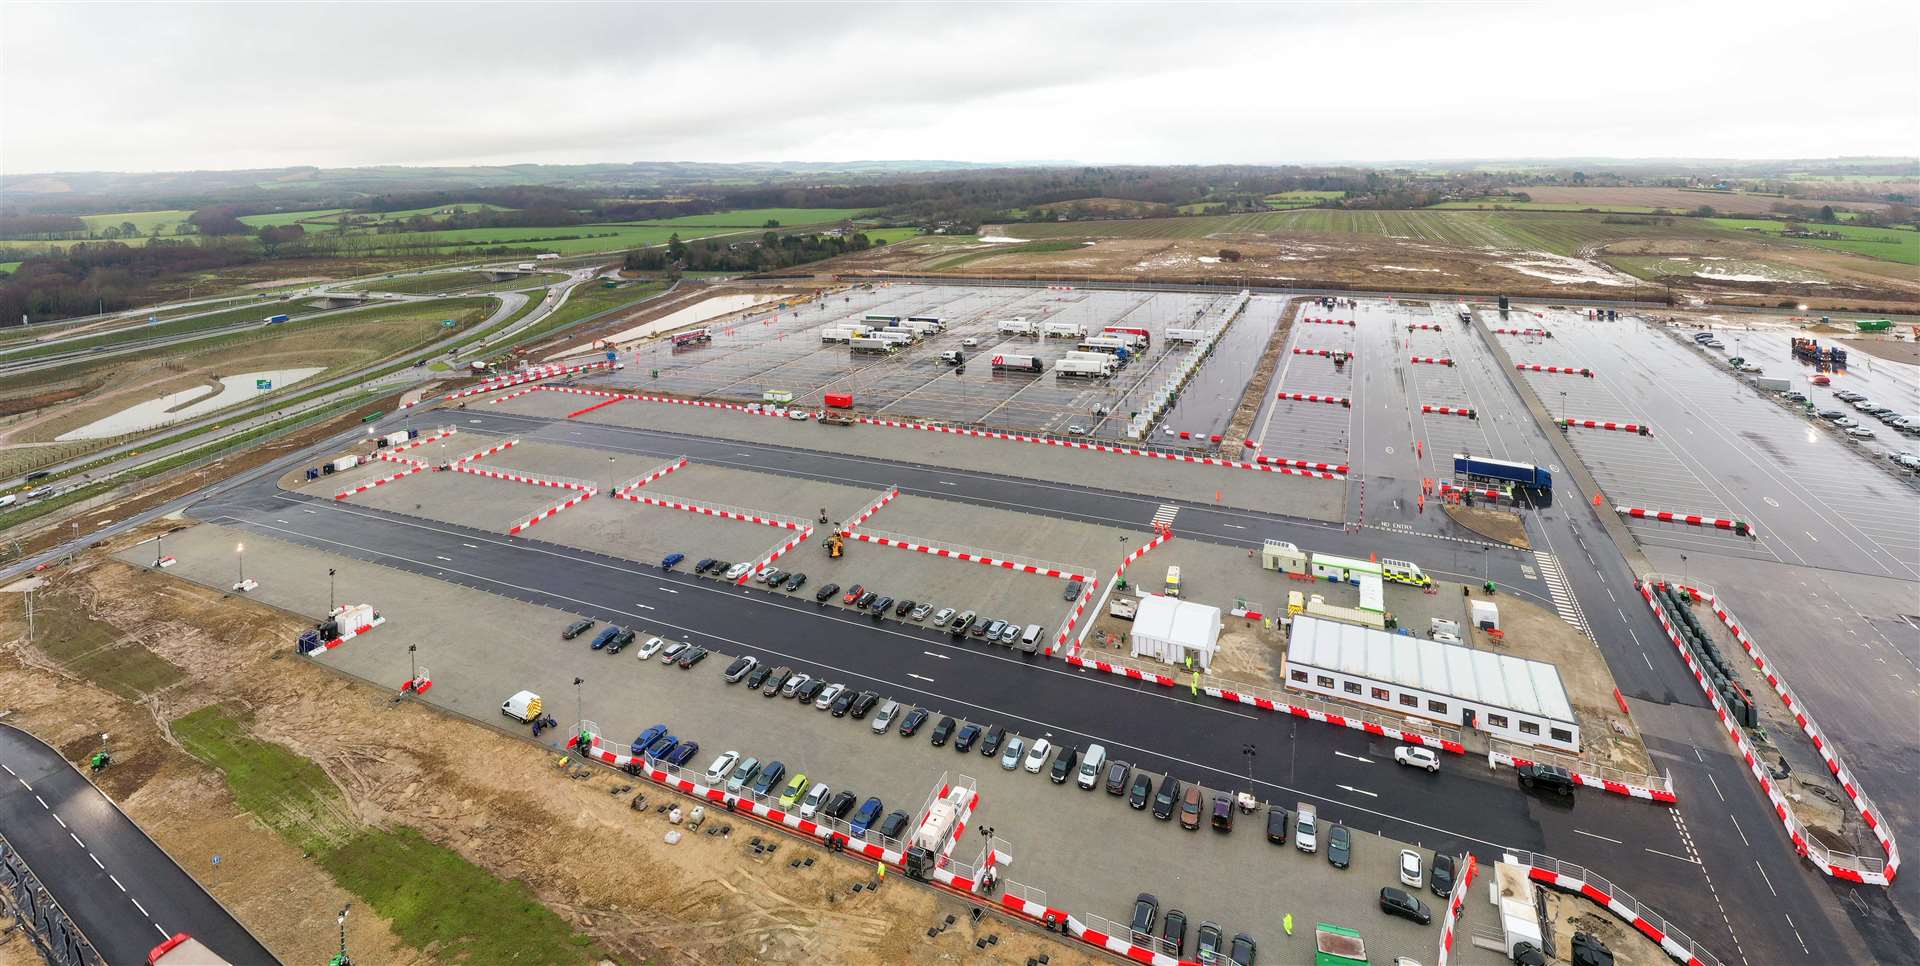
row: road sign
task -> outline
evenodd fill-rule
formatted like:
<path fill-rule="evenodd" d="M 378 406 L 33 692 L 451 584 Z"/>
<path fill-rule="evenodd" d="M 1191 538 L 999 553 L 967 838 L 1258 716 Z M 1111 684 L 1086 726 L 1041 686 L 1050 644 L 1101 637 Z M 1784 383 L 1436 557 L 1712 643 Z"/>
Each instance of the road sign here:
<path fill-rule="evenodd" d="M 261 391 L 266 391 L 272 389 L 272 381 L 268 379 L 256 379 L 256 390 Z"/>

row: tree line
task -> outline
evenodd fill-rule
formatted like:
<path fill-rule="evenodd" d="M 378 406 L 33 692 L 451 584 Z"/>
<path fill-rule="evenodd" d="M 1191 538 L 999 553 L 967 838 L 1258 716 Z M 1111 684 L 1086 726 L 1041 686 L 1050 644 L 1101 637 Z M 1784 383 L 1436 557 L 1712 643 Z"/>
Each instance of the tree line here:
<path fill-rule="evenodd" d="M 706 239 L 688 243 L 673 234 L 665 246 L 630 252 L 624 257 L 624 268 L 630 271 L 701 271 L 759 273 L 823 260 L 872 248 L 874 243 L 863 233 L 841 233 L 783 234 L 769 230 L 757 241 L 732 241 Z"/>

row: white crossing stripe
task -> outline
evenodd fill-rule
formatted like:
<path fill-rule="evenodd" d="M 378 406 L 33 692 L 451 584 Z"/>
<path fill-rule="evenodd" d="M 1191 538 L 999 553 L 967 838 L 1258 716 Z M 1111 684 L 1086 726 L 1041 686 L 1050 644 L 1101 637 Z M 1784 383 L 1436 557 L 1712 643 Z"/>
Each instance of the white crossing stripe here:
<path fill-rule="evenodd" d="M 1171 526 L 1180 508 L 1179 506 L 1170 504 L 1162 504 L 1152 519 L 1154 526 Z"/>
<path fill-rule="evenodd" d="M 1544 551 L 1535 550 L 1534 555 L 1539 565 L 1541 578 L 1546 585 L 1558 616 L 1590 639 L 1592 635 L 1577 600 L 1571 592 L 1553 555 Z"/>

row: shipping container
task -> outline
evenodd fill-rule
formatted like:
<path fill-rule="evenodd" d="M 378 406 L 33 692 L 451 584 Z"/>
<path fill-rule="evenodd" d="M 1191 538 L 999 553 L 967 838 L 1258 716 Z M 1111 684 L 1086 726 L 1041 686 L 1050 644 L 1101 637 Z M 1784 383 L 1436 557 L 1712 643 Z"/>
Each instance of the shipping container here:
<path fill-rule="evenodd" d="M 1121 326 L 1108 326 L 1103 328 L 1103 334 L 1126 339 L 1131 347 L 1144 349 L 1151 346 L 1151 336 L 1150 331 L 1144 328 Z"/>
<path fill-rule="evenodd" d="M 385 435 L 381 440 L 387 445 L 395 445 L 406 442 L 410 438 L 407 430 L 400 430 Z"/>
<path fill-rule="evenodd" d="M 821 338 L 823 343 L 844 343 L 855 337 L 861 337 L 865 335 L 866 330 L 858 326 L 843 326 L 824 326 L 820 331 Z"/>
<path fill-rule="evenodd" d="M 770 389 L 763 392 L 763 401 L 783 404 L 792 403 L 794 396 L 791 391 Z"/>
<path fill-rule="evenodd" d="M 897 315 L 879 314 L 869 314 L 863 317 L 863 321 L 869 324 L 884 326 L 888 326 L 896 324 L 903 321 L 902 317 Z"/>
<path fill-rule="evenodd" d="M 854 394 L 849 393 L 827 393 L 824 397 L 824 403 L 827 407 L 846 409 L 852 408 L 854 401 Z"/>
<path fill-rule="evenodd" d="M 1454 459 L 1454 471 L 1456 475 L 1472 480 L 1488 480 L 1511 483 L 1547 490 L 1552 488 L 1551 474 L 1548 469 L 1530 464 L 1455 454 Z"/>
<path fill-rule="evenodd" d="M 358 456 L 348 455 L 337 459 L 331 464 L 336 472 L 343 472 L 353 468 L 358 465 Z"/>

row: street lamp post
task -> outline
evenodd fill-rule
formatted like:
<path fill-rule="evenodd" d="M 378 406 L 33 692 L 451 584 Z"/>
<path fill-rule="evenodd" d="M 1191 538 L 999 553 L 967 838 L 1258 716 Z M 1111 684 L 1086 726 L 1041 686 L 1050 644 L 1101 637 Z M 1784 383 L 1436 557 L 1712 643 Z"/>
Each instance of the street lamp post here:
<path fill-rule="evenodd" d="M 338 609 L 337 602 L 337 597 L 335 591 L 335 578 L 336 570 L 330 567 L 328 570 L 329 582 L 330 606 L 330 614 Z"/>
<path fill-rule="evenodd" d="M 417 665 L 415 654 L 417 648 L 417 644 L 409 644 L 408 649 L 410 664 L 410 681 L 417 680 L 418 676 Z"/>
<path fill-rule="evenodd" d="M 573 682 L 576 689 L 576 723 L 584 720 L 582 689 L 584 682 L 584 678 L 576 677 Z"/>
<path fill-rule="evenodd" d="M 155 567 L 159 566 L 164 557 L 164 549 L 163 545 L 164 535 L 156 536 L 156 552 Z"/>
<path fill-rule="evenodd" d="M 1244 744 L 1241 751 L 1246 761 L 1247 767 L 1248 789 L 1250 796 L 1255 790 L 1253 779 L 1253 772 L 1254 760 L 1258 750 L 1254 744 Z"/>
<path fill-rule="evenodd" d="M 246 579 L 244 575 L 244 543 L 236 544 L 236 549 L 238 572 L 238 583 L 244 584 Z"/>

